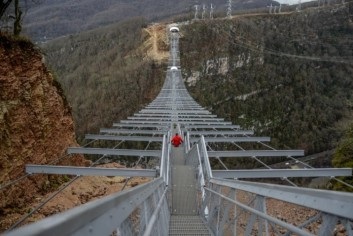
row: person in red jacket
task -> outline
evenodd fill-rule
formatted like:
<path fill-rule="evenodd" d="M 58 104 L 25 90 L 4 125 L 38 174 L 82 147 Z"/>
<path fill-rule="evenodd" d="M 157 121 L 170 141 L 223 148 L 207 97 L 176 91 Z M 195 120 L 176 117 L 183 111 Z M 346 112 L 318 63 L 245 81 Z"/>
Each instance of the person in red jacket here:
<path fill-rule="evenodd" d="M 179 134 L 177 132 L 173 138 L 172 137 L 171 143 L 175 146 L 173 147 L 178 147 L 183 141 L 184 140 L 180 137 L 182 136 L 177 135 Z"/>

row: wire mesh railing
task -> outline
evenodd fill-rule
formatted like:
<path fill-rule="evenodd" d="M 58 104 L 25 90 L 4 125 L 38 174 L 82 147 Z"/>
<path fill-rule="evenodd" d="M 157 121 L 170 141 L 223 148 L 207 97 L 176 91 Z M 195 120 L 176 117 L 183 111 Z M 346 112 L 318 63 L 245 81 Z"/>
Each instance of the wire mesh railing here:
<path fill-rule="evenodd" d="M 353 202 L 351 193 L 297 187 L 244 181 L 233 179 L 226 179 L 214 178 L 208 160 L 205 140 L 202 136 L 199 141 L 192 147 L 188 154 L 187 160 L 187 164 L 193 166 L 197 174 L 199 195 L 199 213 L 207 223 L 210 230 L 216 235 L 328 235 L 335 235 L 340 232 L 350 236 L 353 235 Z"/>
<path fill-rule="evenodd" d="M 5 234 L 9 236 L 30 235 L 125 235 L 166 235 L 168 232 L 170 214 L 166 196 L 167 187 L 162 177 L 160 177 L 150 182 L 118 193 L 104 198 L 93 201 L 79 207 L 74 208 L 63 213 L 52 216 L 33 224 L 18 229 Z"/>

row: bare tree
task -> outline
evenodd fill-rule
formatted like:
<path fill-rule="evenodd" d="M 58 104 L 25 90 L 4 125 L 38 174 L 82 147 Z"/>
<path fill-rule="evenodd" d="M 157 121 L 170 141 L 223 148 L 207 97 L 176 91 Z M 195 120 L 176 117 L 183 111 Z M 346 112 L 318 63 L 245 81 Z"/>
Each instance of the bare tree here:
<path fill-rule="evenodd" d="M 4 14 L 6 10 L 9 6 L 11 4 L 12 0 L 1 0 L 0 3 L 0 20 Z"/>
<path fill-rule="evenodd" d="M 1 0 L 0 3 L 0 19 L 1 19 L 10 5 L 14 2 L 14 14 L 9 16 L 10 18 L 14 20 L 13 27 L 13 34 L 17 37 L 20 33 L 22 29 L 22 16 L 23 18 L 22 12 L 20 6 L 19 0 L 14 0 L 16 1 L 10 0 Z"/>

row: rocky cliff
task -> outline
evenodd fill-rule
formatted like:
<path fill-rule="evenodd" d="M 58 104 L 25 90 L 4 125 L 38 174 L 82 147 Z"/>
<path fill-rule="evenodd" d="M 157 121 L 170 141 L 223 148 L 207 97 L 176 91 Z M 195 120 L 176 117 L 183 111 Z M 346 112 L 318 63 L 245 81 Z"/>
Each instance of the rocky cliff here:
<path fill-rule="evenodd" d="M 59 83 L 53 77 L 44 64 L 40 51 L 31 43 L 25 40 L 15 40 L 0 34 L 0 164 L 0 182 L 2 186 L 25 175 L 25 164 L 50 164 L 54 163 L 64 165 L 85 165 L 85 160 L 80 156 L 65 158 L 55 162 L 59 158 L 63 156 L 67 147 L 76 145 L 73 120 L 71 114 L 71 110 L 64 97 Z M 15 220 L 29 210 L 28 206 L 39 197 L 66 181 L 67 177 L 40 175 L 26 177 L 17 183 L 1 189 L 0 194 L 1 203 L 0 208 L 0 229 L 6 227 L 10 222 Z"/>

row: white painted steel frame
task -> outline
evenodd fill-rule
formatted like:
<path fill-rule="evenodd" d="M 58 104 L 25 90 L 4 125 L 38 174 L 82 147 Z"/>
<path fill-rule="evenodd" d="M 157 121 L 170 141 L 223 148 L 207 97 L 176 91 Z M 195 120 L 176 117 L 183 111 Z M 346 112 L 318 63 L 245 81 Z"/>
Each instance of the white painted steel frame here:
<path fill-rule="evenodd" d="M 161 150 L 146 150 L 126 149 L 118 149 L 98 148 L 91 148 L 75 147 L 71 147 L 67 149 L 67 153 L 70 154 L 89 154 L 110 155 L 117 155 L 132 156 L 161 157 Z"/>
<path fill-rule="evenodd" d="M 166 113 L 161 114 L 155 113 L 151 114 L 145 113 L 141 114 L 139 113 L 135 113 L 134 116 L 143 116 L 148 117 L 146 116 L 153 117 L 172 117 L 172 115 L 170 114 L 164 114 Z M 206 118 L 217 118 L 217 115 L 206 115 L 198 114 L 200 115 L 194 114 L 186 114 L 184 115 L 179 115 L 179 117 L 190 117 L 201 118 L 205 117 Z"/>
<path fill-rule="evenodd" d="M 143 113 L 153 113 L 170 114 L 212 114 L 209 111 L 205 110 L 180 110 L 164 109 L 166 110 L 160 109 L 142 109 L 141 111 L 140 109 L 140 114 Z"/>
<path fill-rule="evenodd" d="M 157 134 L 166 134 L 167 130 L 135 130 L 129 129 L 131 130 L 126 129 L 108 128 L 101 128 L 100 131 L 102 133 L 112 133 L 129 134 L 152 134 L 150 135 Z"/>
<path fill-rule="evenodd" d="M 212 173 L 215 178 L 273 178 L 294 177 L 321 177 L 326 176 L 324 177 L 331 176 L 352 176 L 352 168 L 320 168 L 318 169 L 266 169 L 260 170 L 262 169 L 236 170 L 213 170 Z"/>
<path fill-rule="evenodd" d="M 170 121 L 175 117 L 171 116 L 173 117 L 130 117 L 126 118 L 129 120 L 133 120 L 142 121 L 140 120 L 149 121 Z M 185 121 L 209 121 L 218 122 L 222 122 L 225 120 L 222 118 L 203 118 L 183 117 L 179 117 Z"/>
<path fill-rule="evenodd" d="M 122 123 L 133 124 L 166 124 L 175 123 L 175 119 L 177 119 L 179 124 L 192 124 L 190 125 L 201 124 L 216 125 L 220 123 L 222 123 L 218 121 L 196 121 L 190 120 L 190 121 L 182 119 L 182 118 L 179 120 L 178 116 L 175 116 L 174 121 L 173 119 L 169 121 L 159 121 L 141 120 L 123 120 L 119 121 Z M 243 134 L 253 134 L 253 131 L 249 131 L 245 132 L 244 130 L 245 133 Z M 227 125 L 231 124 L 230 122 L 221 122 L 223 123 Z M 203 131 L 198 131 L 201 132 Z M 229 131 L 224 131 L 227 132 Z M 233 131 L 236 132 L 238 131 Z"/>
<path fill-rule="evenodd" d="M 113 123 L 112 127 L 128 127 L 135 128 L 135 130 L 138 128 L 146 128 L 163 129 L 168 129 L 169 131 L 169 127 L 170 128 L 168 124 L 161 125 L 157 124 L 129 124 L 117 123 Z"/>
<path fill-rule="evenodd" d="M 353 219 L 353 207 L 352 194 L 350 193 L 333 191 L 313 189 L 298 187 L 287 186 L 263 183 L 259 183 L 235 180 L 229 180 L 213 178 L 209 181 L 211 183 L 253 193 L 263 196 L 272 198 L 310 208 L 342 217 L 350 219 Z"/>
<path fill-rule="evenodd" d="M 219 123 L 220 124 L 212 125 L 185 125 L 185 129 L 216 129 L 238 129 L 241 127 L 238 125 L 230 125 Z"/>
<path fill-rule="evenodd" d="M 42 174 L 54 174 L 69 175 L 92 176 L 116 176 L 139 177 L 157 177 L 157 171 L 150 169 L 141 169 L 119 168 L 110 168 L 88 167 L 84 167 L 62 166 L 36 165 L 26 165 L 26 173 L 35 174 L 33 173 Z"/>
<path fill-rule="evenodd" d="M 208 156 L 211 157 L 265 157 L 294 156 L 304 156 L 304 150 L 241 150 L 237 151 L 208 151 Z"/>
<path fill-rule="evenodd" d="M 225 142 L 268 142 L 270 141 L 270 137 L 203 137 L 205 138 L 205 142 L 210 143 Z M 197 137 L 193 137 L 189 140 L 191 140 L 191 142 L 196 142 L 201 138 Z"/>
<path fill-rule="evenodd" d="M 117 141 L 121 140 L 130 141 L 138 141 L 155 142 L 163 142 L 163 137 L 145 136 L 126 136 L 108 135 L 100 135 L 90 134 L 86 134 L 85 137 L 85 139 L 92 140 L 110 140 Z"/>
<path fill-rule="evenodd" d="M 254 133 L 254 131 L 250 130 L 206 130 L 204 131 L 190 131 L 190 136 L 199 136 L 204 135 L 202 136 L 209 135 L 253 135 Z"/>

